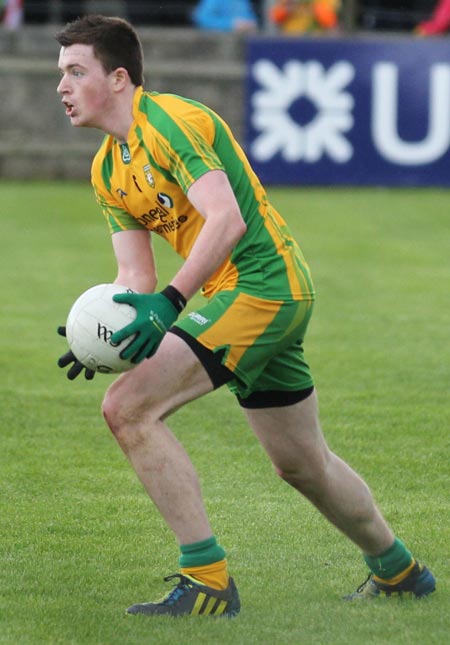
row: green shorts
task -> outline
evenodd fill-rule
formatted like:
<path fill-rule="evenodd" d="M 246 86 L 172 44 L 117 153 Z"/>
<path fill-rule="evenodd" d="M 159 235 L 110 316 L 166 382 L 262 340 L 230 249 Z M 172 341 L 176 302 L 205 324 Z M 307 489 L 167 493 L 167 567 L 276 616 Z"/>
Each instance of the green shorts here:
<path fill-rule="evenodd" d="M 206 305 L 188 314 L 177 322 L 172 331 L 185 338 L 190 337 L 212 352 L 224 367 L 232 372 L 232 378 L 226 383 L 231 391 L 243 399 L 255 392 L 295 392 L 313 387 L 313 381 L 309 367 L 304 358 L 303 341 L 313 308 L 313 300 L 265 300 L 236 289 L 217 293 L 211 298 Z"/>

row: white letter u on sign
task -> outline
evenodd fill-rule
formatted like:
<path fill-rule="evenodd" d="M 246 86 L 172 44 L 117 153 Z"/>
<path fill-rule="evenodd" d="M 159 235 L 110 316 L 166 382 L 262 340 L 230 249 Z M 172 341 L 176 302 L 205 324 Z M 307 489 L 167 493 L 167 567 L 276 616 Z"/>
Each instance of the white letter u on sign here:
<path fill-rule="evenodd" d="M 372 135 L 375 146 L 382 156 L 389 161 L 397 164 L 411 166 L 429 164 L 440 158 L 447 150 L 450 144 L 450 66 L 445 64 L 435 64 L 430 69 L 429 116 L 429 125 L 427 135 L 422 141 L 414 142 L 408 142 L 400 139 L 397 128 L 398 114 L 398 69 L 396 65 L 391 63 L 377 63 L 374 67 L 372 94 L 373 98 L 372 109 Z"/>

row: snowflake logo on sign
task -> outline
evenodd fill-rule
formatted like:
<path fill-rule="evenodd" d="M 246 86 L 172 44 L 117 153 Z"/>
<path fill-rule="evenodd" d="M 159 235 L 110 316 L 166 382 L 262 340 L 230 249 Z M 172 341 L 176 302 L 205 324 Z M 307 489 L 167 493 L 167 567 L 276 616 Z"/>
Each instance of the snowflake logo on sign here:
<path fill-rule="evenodd" d="M 266 162 L 279 152 L 287 163 L 302 160 L 311 163 L 316 162 L 325 154 L 338 163 L 345 163 L 352 157 L 353 151 L 352 145 L 344 135 L 353 125 L 352 109 L 354 104 L 353 97 L 344 89 L 354 77 L 354 67 L 347 61 L 338 61 L 326 71 L 321 63 L 314 61 L 303 63 L 296 61 L 288 61 L 281 70 L 269 60 L 261 59 L 253 67 L 254 79 L 264 88 L 254 93 L 252 100 L 253 110 L 252 125 L 262 133 L 252 142 L 251 149 L 252 154 L 257 161 Z M 307 99 L 315 109 L 314 117 L 303 126 L 293 118 L 291 111 L 294 103 L 300 99 Z"/>

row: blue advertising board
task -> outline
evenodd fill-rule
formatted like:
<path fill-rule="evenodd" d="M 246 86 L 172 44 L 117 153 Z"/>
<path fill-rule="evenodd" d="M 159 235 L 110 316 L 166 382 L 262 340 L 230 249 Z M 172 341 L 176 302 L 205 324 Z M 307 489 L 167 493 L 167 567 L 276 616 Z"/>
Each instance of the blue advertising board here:
<path fill-rule="evenodd" d="M 264 183 L 291 185 L 365 185 L 450 186 L 450 39 L 385 38 L 277 38 L 255 37 L 248 41 L 246 120 L 246 150 L 253 167 Z"/>

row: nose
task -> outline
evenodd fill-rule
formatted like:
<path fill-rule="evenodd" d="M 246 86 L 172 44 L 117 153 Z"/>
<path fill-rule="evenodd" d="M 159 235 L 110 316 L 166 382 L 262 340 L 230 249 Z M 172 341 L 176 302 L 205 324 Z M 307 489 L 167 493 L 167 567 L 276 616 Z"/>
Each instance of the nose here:
<path fill-rule="evenodd" d="M 67 88 L 66 78 L 65 75 L 63 75 L 57 87 L 57 90 L 56 90 L 58 94 L 63 94 L 68 91 Z"/>

